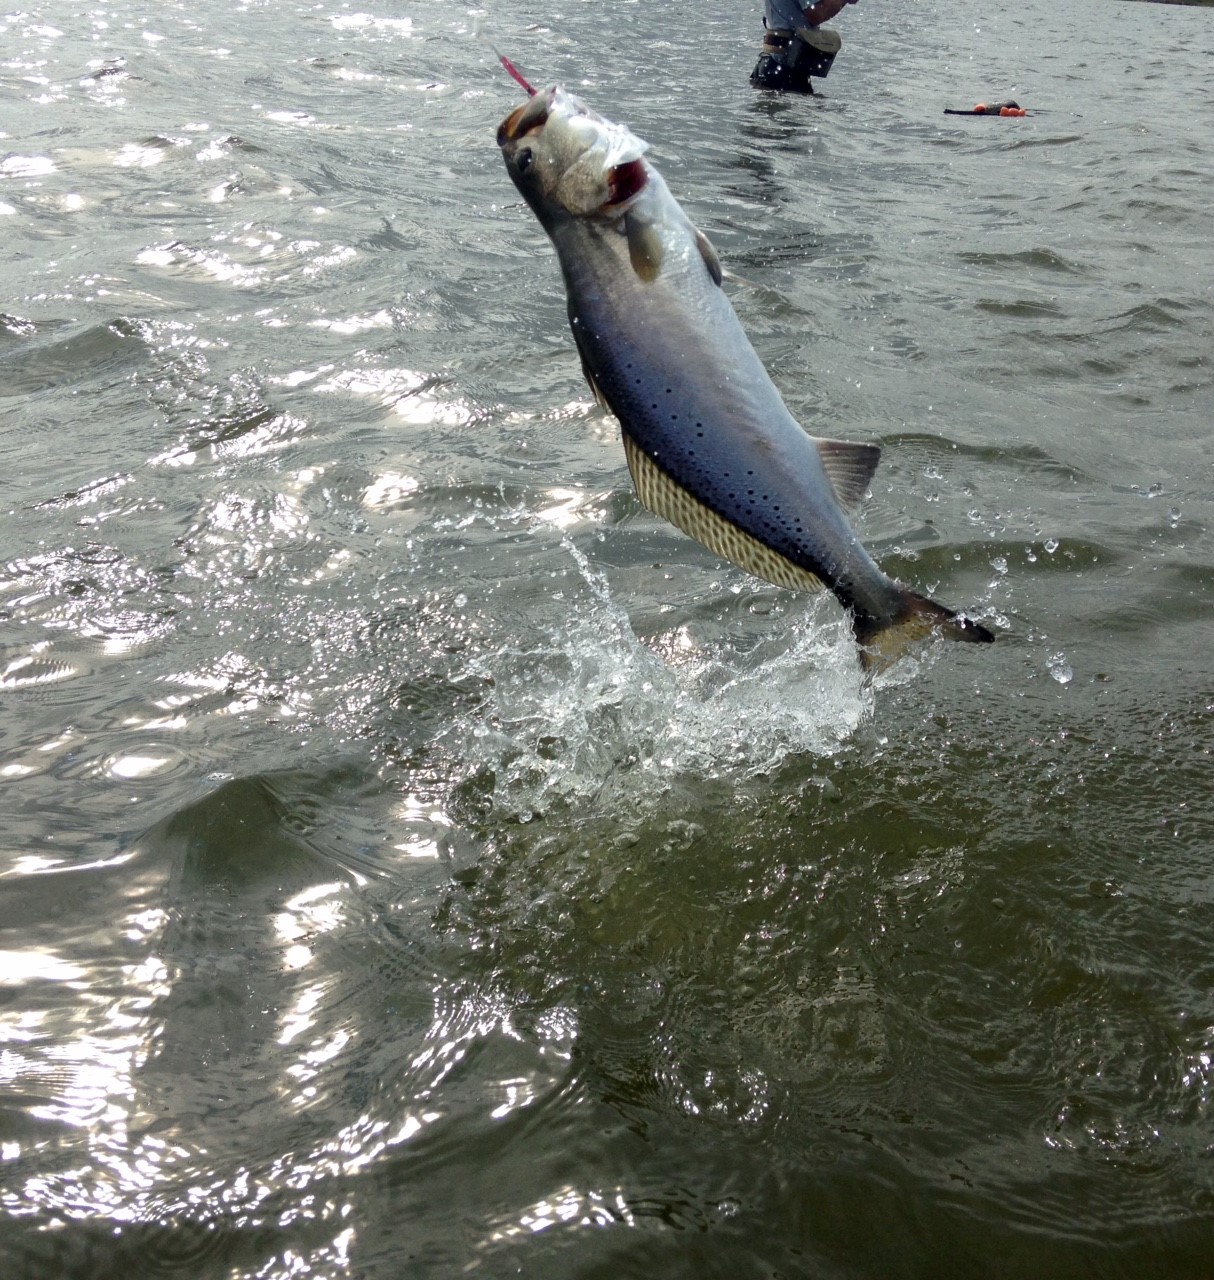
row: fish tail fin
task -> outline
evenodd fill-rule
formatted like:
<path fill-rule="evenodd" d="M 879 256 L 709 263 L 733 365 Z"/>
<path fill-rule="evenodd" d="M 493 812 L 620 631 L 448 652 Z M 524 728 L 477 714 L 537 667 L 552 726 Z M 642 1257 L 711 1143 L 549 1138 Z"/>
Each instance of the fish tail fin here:
<path fill-rule="evenodd" d="M 991 643 L 995 638 L 994 633 L 979 623 L 922 595 L 903 589 L 901 606 L 892 618 L 855 617 L 853 625 L 860 648 L 862 665 L 868 674 L 886 670 L 905 654 L 936 632 L 948 639 L 974 643 Z"/>

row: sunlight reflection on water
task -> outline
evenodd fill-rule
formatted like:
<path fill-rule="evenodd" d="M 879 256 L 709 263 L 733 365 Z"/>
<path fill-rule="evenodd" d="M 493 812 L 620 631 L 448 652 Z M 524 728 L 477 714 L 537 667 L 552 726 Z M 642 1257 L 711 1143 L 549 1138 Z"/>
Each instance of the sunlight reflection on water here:
<path fill-rule="evenodd" d="M 492 134 L 519 95 L 473 32 L 485 17 L 418 0 L 408 17 L 277 5 L 133 10 L 116 0 L 81 16 L 54 2 L 0 15 L 7 100 L 0 151 L 7 290 L 0 314 L 4 562 L 0 569 L 0 784 L 6 804 L 0 903 L 0 1245 L 6 1277 L 184 1274 L 246 1280 L 308 1275 L 839 1274 L 1132 1271 L 1137 1275 L 1205 1275 L 1209 1240 L 1186 1234 L 1211 1190 L 1208 796 L 1209 413 L 1208 22 L 1180 5 L 996 9 L 967 27 L 928 10 L 922 40 L 876 0 L 841 15 L 846 47 L 826 90 L 808 102 L 749 93 L 756 13 L 723 10 L 678 33 L 658 14 L 576 6 L 563 16 L 495 12 L 493 33 L 537 79 L 562 79 L 646 137 L 673 191 L 739 275 L 725 286 L 781 389 L 813 432 L 881 443 L 884 459 L 858 520 L 883 566 L 997 622 L 990 654 L 938 652 L 866 684 L 837 602 L 794 597 L 736 574 L 639 507 L 610 420 L 584 387 L 548 242 L 504 175 Z M 1027 73 L 1024 121 L 952 121 L 938 107 Z"/>

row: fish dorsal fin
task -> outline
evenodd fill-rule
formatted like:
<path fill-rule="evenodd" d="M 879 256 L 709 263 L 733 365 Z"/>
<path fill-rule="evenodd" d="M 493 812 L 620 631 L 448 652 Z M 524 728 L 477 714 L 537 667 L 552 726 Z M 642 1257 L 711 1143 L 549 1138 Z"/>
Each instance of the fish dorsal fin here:
<path fill-rule="evenodd" d="M 879 462 L 881 448 L 876 445 L 814 438 L 821 461 L 841 506 L 848 510 L 858 504 L 867 490 Z"/>
<path fill-rule="evenodd" d="M 694 228 L 696 245 L 706 265 L 713 280 L 719 287 L 722 283 L 723 270 L 717 253 L 705 234 L 697 228 Z"/>
<path fill-rule="evenodd" d="M 628 243 L 630 262 L 637 276 L 646 283 L 652 283 L 656 278 L 662 265 L 663 251 L 660 236 L 652 223 L 630 211 L 625 214 L 624 221 Z"/>
<path fill-rule="evenodd" d="M 623 442 L 630 472 L 640 501 L 653 513 L 665 519 L 715 553 L 747 572 L 781 587 L 803 591 L 818 591 L 824 584 L 816 574 L 796 564 L 715 512 L 676 481 L 646 454 L 628 434 L 623 433 Z"/>

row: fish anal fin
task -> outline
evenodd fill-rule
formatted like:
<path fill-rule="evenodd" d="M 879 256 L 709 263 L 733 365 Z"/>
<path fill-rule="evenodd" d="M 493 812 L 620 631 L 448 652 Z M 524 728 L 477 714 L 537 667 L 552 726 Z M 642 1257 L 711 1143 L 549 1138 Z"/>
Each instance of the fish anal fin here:
<path fill-rule="evenodd" d="M 695 241 L 697 248 L 707 267 L 710 274 L 716 285 L 721 286 L 723 278 L 723 271 L 721 263 L 715 249 L 705 234 L 697 228 L 693 228 L 695 233 Z"/>
<path fill-rule="evenodd" d="M 789 560 L 713 511 L 677 482 L 646 454 L 628 434 L 624 432 L 623 441 L 630 472 L 640 501 L 653 513 L 665 519 L 715 553 L 743 570 L 778 586 L 801 591 L 817 591 L 824 585 L 818 576 Z"/>
<path fill-rule="evenodd" d="M 840 504 L 845 509 L 855 508 L 867 491 L 880 459 L 881 448 L 876 445 L 815 438 L 814 442 L 824 469 Z"/>
<path fill-rule="evenodd" d="M 630 211 L 624 217 L 630 261 L 634 271 L 643 282 L 651 283 L 656 279 L 662 265 L 663 251 L 661 239 L 653 224 Z"/>

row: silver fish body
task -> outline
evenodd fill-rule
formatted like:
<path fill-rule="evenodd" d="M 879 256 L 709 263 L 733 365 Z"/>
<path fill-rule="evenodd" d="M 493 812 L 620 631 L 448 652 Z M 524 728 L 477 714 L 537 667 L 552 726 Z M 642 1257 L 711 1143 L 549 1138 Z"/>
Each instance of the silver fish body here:
<path fill-rule="evenodd" d="M 537 94 L 504 121 L 497 135 L 509 174 L 555 245 L 566 287 L 570 323 L 589 383 L 620 422 L 628 465 L 642 503 L 738 566 L 777 585 L 808 591 L 827 584 L 848 611 L 867 664 L 885 663 L 932 629 L 962 640 L 991 641 L 989 630 L 907 589 L 880 569 L 857 538 L 844 509 L 863 497 L 880 456 L 877 446 L 811 438 L 791 415 L 748 339 L 721 285 L 721 269 L 713 248 L 683 212 L 658 172 L 642 157 L 646 146 L 621 126 L 604 120 L 556 86 Z"/>

